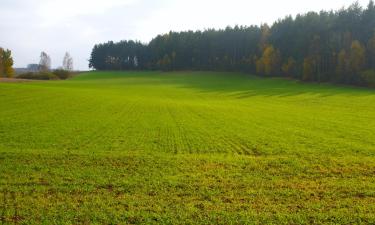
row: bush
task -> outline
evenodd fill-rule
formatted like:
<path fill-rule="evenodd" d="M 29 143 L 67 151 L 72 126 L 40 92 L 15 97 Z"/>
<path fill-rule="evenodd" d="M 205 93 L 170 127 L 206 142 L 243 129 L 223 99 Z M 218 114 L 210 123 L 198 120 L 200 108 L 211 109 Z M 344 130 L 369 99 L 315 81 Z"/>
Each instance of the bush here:
<path fill-rule="evenodd" d="M 366 86 L 373 87 L 375 87 L 375 70 L 367 70 L 361 73 L 361 77 L 364 82 Z"/>
<path fill-rule="evenodd" d="M 27 72 L 29 73 L 24 73 L 17 76 L 17 78 L 25 79 L 42 80 L 56 80 L 60 78 L 56 75 L 52 73 L 48 72 L 37 72 L 35 73 L 31 72 Z"/>
<path fill-rule="evenodd" d="M 73 74 L 69 71 L 60 69 L 58 69 L 51 72 L 42 71 L 38 72 L 29 72 L 18 75 L 17 77 L 23 79 L 45 80 L 51 80 L 64 79 L 68 79 Z"/>
<path fill-rule="evenodd" d="M 67 78 L 71 77 L 71 72 L 66 70 L 58 69 L 56 70 L 54 70 L 53 73 L 54 74 L 61 79 L 69 79 Z"/>

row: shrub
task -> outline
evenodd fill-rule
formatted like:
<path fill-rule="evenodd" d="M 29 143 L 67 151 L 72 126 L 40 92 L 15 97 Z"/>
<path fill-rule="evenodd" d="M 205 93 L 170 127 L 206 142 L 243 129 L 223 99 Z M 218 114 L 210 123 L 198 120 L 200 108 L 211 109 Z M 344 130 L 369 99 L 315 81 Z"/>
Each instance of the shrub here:
<path fill-rule="evenodd" d="M 361 73 L 361 77 L 364 82 L 366 86 L 373 87 L 375 87 L 375 70 L 366 70 Z"/>
<path fill-rule="evenodd" d="M 53 73 L 54 74 L 61 79 L 69 79 L 67 78 L 71 77 L 71 72 L 66 70 L 58 69 L 56 70 L 54 70 Z"/>
<path fill-rule="evenodd" d="M 17 76 L 17 78 L 26 79 L 43 80 L 56 80 L 60 78 L 56 75 L 52 73 L 48 72 L 37 72 L 35 73 L 31 72 L 27 72 L 29 73 L 24 73 Z"/>

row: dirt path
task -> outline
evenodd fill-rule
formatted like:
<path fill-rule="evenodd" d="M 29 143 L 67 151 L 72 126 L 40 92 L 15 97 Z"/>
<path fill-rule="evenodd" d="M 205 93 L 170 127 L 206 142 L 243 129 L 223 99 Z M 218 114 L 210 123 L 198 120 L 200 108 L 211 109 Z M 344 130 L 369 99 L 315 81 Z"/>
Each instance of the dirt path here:
<path fill-rule="evenodd" d="M 0 83 L 14 83 L 29 82 L 33 82 L 34 80 L 23 79 L 11 78 L 0 78 Z"/>

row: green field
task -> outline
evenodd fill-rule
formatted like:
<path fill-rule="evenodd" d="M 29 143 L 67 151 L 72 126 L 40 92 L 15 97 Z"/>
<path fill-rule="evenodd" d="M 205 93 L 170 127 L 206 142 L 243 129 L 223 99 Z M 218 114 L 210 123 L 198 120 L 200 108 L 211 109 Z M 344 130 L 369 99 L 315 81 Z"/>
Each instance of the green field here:
<path fill-rule="evenodd" d="M 169 224 L 375 224 L 375 90 L 324 84 L 310 84 L 284 79 L 264 79 L 242 74 L 205 72 L 90 72 L 66 81 L 51 81 L 24 83 L 0 83 L 0 222 L 21 224 L 140 224 L 160 223 Z"/>

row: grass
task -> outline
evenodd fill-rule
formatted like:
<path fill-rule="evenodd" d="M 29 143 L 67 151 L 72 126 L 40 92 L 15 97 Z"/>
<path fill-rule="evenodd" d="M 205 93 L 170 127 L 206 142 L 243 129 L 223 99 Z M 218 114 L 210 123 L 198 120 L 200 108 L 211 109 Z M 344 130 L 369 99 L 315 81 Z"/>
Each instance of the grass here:
<path fill-rule="evenodd" d="M 370 89 L 319 84 L 309 84 L 281 79 L 263 79 L 235 73 L 193 72 L 90 72 L 70 80 L 26 83 L 0 83 L 0 219 L 3 223 L 34 224 L 150 224 L 154 223 L 173 224 L 375 224 L 375 91 Z"/>

